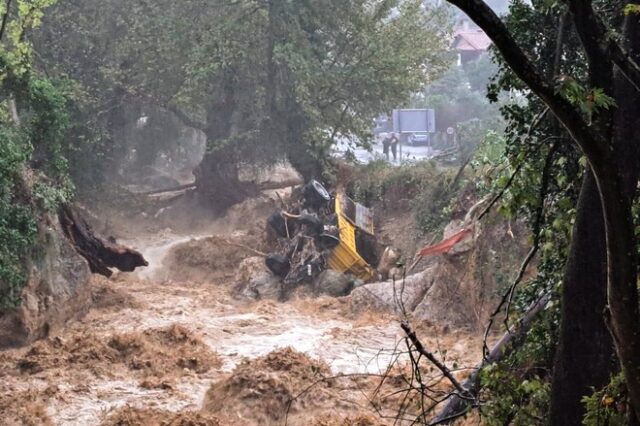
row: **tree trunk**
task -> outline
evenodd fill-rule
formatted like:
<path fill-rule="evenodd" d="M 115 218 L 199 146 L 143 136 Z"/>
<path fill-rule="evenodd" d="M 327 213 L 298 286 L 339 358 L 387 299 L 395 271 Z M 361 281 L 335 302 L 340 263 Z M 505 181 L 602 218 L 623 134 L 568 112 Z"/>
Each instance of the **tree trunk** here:
<path fill-rule="evenodd" d="M 60 207 L 58 215 L 63 232 L 72 243 L 78 253 L 87 260 L 92 273 L 97 273 L 109 277 L 113 274 L 109 268 L 114 267 L 122 271 L 130 272 L 135 270 L 136 267 L 149 265 L 140 252 L 118 244 L 113 241 L 108 241 L 94 234 L 93 230 L 83 218 L 75 212 L 70 205 L 65 204 Z"/>
<path fill-rule="evenodd" d="M 603 314 L 607 303 L 607 265 L 604 220 L 597 186 L 592 173 L 588 172 L 585 176 L 578 202 L 576 217 L 570 251 L 566 267 L 562 290 L 562 309 L 559 342 L 553 372 L 549 425 L 580 425 L 584 414 L 584 407 L 581 401 L 582 397 L 591 394 L 594 388 L 599 389 L 608 383 L 613 364 L 612 360 L 613 352 L 612 339 L 605 323 Z"/>
<path fill-rule="evenodd" d="M 569 256 L 567 261 L 562 289 L 561 321 L 559 343 L 554 364 L 549 425 L 581 424 L 585 411 L 582 398 L 607 384 L 612 370 L 613 343 L 603 315 L 607 305 L 607 257 L 606 234 L 601 201 L 596 180 L 592 171 L 588 170 L 585 175 L 576 209 L 576 221 L 574 225 Z M 589 30 L 589 18 L 584 16 L 584 10 L 576 9 L 572 2 L 570 8 L 575 26 L 587 53 L 590 86 L 601 88 L 607 93 L 614 93 L 612 64 L 597 57 L 598 43 L 591 36 Z M 594 129 L 611 140 L 613 119 L 612 111 L 602 109 L 594 117 Z"/>
<path fill-rule="evenodd" d="M 281 64 L 275 59 L 274 52 L 276 48 L 277 41 L 287 38 L 282 29 L 286 13 L 283 1 L 271 0 L 268 4 L 269 39 L 267 41 L 266 57 L 267 68 L 266 101 L 269 112 L 269 118 L 263 130 L 267 140 L 274 144 L 283 142 L 287 159 L 292 166 L 303 178 L 305 182 L 314 179 L 321 179 L 323 172 L 323 164 L 311 151 L 309 146 L 304 139 L 307 128 L 305 119 L 301 114 L 296 100 L 294 79 L 286 65 Z"/>
<path fill-rule="evenodd" d="M 627 108 L 622 104 L 637 96 L 637 92 L 633 86 L 625 82 L 626 90 L 616 90 L 614 97 L 618 105 L 613 139 L 603 136 L 587 122 L 579 111 L 542 78 L 531 61 L 513 38 L 500 19 L 483 0 L 447 0 L 459 7 L 486 32 L 516 75 L 548 105 L 550 109 L 567 129 L 573 139 L 587 157 L 597 181 L 605 222 L 607 254 L 607 282 L 611 329 L 616 349 L 627 384 L 630 399 L 636 417 L 640 418 L 640 316 L 638 305 L 636 247 L 634 223 L 631 209 L 634 196 L 629 195 L 629 189 L 637 185 L 638 169 L 637 140 L 621 137 L 630 130 L 638 127 L 630 115 L 624 115 Z M 591 25 L 595 18 L 590 2 L 580 2 L 575 0 L 571 2 L 573 15 L 580 14 L 580 20 L 573 20 L 575 24 L 585 23 L 581 36 L 582 43 L 587 54 L 596 61 L 613 66 L 614 54 L 617 66 L 632 72 L 634 68 L 616 49 L 615 40 L 605 40 L 611 37 L 597 25 Z M 637 14 L 631 13 L 625 17 L 624 39 L 633 59 L 637 60 L 639 37 Z M 617 82 L 622 80 L 618 72 Z M 638 78 L 633 72 L 630 78 Z"/>
<path fill-rule="evenodd" d="M 306 144 L 300 140 L 294 140 L 289 141 L 287 149 L 287 156 L 288 160 L 294 169 L 302 176 L 304 181 L 307 182 L 312 179 L 322 180 L 324 168 L 321 161 L 312 154 Z"/>
<path fill-rule="evenodd" d="M 230 207 L 257 193 L 257 189 L 252 183 L 239 181 L 239 172 L 233 144 L 228 144 L 207 153 L 194 172 L 196 179 L 196 196 L 199 204 L 209 209 L 216 214 L 221 214 Z"/>
<path fill-rule="evenodd" d="M 223 92 L 221 100 L 210 106 L 207 111 L 207 122 L 205 132 L 207 139 L 207 150 L 201 162 L 194 171 L 196 188 L 196 197 L 199 204 L 209 209 L 216 214 L 223 213 L 231 206 L 240 202 L 257 192 L 251 183 L 240 182 L 237 152 L 234 142 L 229 140 L 233 135 L 233 116 L 236 108 L 234 76 L 232 70 L 226 70 L 224 80 L 221 84 Z"/>
<path fill-rule="evenodd" d="M 607 235 L 608 257 L 608 298 L 610 310 L 610 327 L 636 418 L 640 418 L 640 312 L 638 304 L 637 263 L 635 230 L 632 207 L 636 195 L 639 169 L 640 135 L 638 120 L 640 113 L 640 94 L 617 70 L 615 91 L 618 104 L 614 124 L 614 143 L 617 167 L 603 171 L 599 184 L 604 211 Z M 635 14 L 630 14 L 625 18 L 624 33 L 629 54 L 636 60 L 640 59 L 640 21 Z"/>

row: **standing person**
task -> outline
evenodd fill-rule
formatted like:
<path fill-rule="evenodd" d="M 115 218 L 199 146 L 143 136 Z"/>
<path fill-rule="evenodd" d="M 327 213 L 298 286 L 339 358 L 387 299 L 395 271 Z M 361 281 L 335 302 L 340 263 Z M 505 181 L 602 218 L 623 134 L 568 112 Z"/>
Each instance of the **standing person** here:
<path fill-rule="evenodd" d="M 389 160 L 389 149 L 391 142 L 392 138 L 387 134 L 384 134 L 382 141 L 383 149 L 383 153 L 386 157 L 387 161 Z"/>
<path fill-rule="evenodd" d="M 390 139 L 390 145 L 393 158 L 394 163 L 397 159 L 397 148 L 399 143 L 399 139 L 396 133 L 392 133 L 392 135 Z M 388 159 L 388 155 L 387 153 L 387 157 Z"/>

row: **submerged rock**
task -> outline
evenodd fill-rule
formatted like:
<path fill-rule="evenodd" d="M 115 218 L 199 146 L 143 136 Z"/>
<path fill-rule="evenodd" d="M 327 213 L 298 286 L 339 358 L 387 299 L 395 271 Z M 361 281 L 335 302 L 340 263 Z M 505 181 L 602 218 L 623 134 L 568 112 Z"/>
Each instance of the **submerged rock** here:
<path fill-rule="evenodd" d="M 313 281 L 313 289 L 315 294 L 324 294 L 335 297 L 346 296 L 353 290 L 354 286 L 353 279 L 343 273 L 330 269 L 326 269 Z"/>
<path fill-rule="evenodd" d="M 243 295 L 255 299 L 272 299 L 279 300 L 282 292 L 282 284 L 279 278 L 268 273 L 264 274 L 253 278 L 243 292 Z"/>

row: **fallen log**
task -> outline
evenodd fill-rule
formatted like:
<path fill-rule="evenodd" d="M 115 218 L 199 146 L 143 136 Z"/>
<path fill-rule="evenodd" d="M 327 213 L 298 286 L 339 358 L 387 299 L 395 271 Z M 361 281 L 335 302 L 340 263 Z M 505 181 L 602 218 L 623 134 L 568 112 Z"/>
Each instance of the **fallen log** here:
<path fill-rule="evenodd" d="M 138 195 L 155 195 L 164 193 L 173 192 L 189 189 L 192 189 L 196 187 L 196 183 L 190 183 L 177 186 L 167 188 L 150 190 L 151 191 L 137 192 L 134 194 Z"/>
<path fill-rule="evenodd" d="M 60 207 L 58 214 L 61 225 L 64 233 L 72 243 L 79 254 L 86 259 L 89 264 L 91 272 L 110 277 L 113 273 L 109 268 L 114 267 L 122 271 L 129 272 L 140 266 L 148 266 L 148 263 L 140 252 L 114 242 L 106 240 L 96 235 L 88 223 L 69 204 L 65 204 Z"/>
<path fill-rule="evenodd" d="M 304 183 L 301 179 L 293 178 L 282 181 L 266 181 L 256 185 L 259 191 L 279 189 L 300 185 Z M 177 186 L 140 192 L 134 193 L 137 195 L 155 195 L 172 192 L 187 190 L 196 188 L 196 182 Z"/>
<path fill-rule="evenodd" d="M 298 178 L 292 178 L 281 181 L 268 181 L 262 182 L 258 184 L 258 189 L 262 191 L 266 190 L 270 190 L 286 188 L 301 185 L 305 182 Z"/>
<path fill-rule="evenodd" d="M 463 397 L 467 395 L 477 396 L 480 384 L 480 371 L 487 365 L 499 361 L 510 352 L 510 345 L 514 339 L 527 333 L 538 313 L 544 309 L 551 298 L 551 294 L 547 293 L 538 298 L 529 308 L 514 328 L 514 330 L 508 330 L 494 346 L 488 355 L 475 367 L 470 375 L 462 385 L 463 392 L 454 395 L 450 398 L 448 403 L 436 418 L 429 423 L 430 426 L 445 424 L 449 424 L 454 420 L 466 414 L 470 410 L 470 399 Z"/>

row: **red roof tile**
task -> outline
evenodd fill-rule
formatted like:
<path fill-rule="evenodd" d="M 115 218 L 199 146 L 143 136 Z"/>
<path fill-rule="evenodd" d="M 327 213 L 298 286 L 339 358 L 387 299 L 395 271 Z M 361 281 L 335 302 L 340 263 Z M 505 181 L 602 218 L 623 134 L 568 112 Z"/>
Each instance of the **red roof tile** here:
<path fill-rule="evenodd" d="M 475 30 L 473 31 L 457 31 L 454 38 L 453 48 L 456 50 L 469 51 L 486 51 L 491 44 L 490 38 L 481 30 Z"/>

